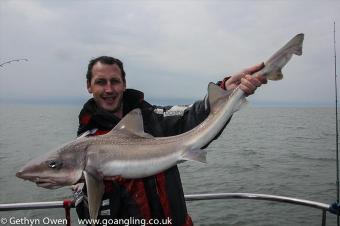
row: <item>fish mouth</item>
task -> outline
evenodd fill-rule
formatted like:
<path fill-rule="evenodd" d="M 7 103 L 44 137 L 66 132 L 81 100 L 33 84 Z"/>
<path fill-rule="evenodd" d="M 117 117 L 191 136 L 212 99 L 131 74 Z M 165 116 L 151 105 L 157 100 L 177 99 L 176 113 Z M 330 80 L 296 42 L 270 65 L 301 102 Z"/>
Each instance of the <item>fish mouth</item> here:
<path fill-rule="evenodd" d="M 51 179 L 49 178 L 42 178 L 38 177 L 34 179 L 36 180 L 31 182 L 35 182 L 38 187 L 41 187 L 49 189 L 56 189 L 62 187 L 61 185 L 57 185 L 57 183 Z"/>
<path fill-rule="evenodd" d="M 48 189 L 57 189 L 62 187 L 64 186 L 59 185 L 54 184 L 56 183 L 52 183 L 48 181 L 49 182 L 36 182 L 36 184 L 39 188 L 40 187 Z"/>
<path fill-rule="evenodd" d="M 36 183 L 37 186 L 49 189 L 56 189 L 62 187 L 62 186 L 57 184 L 53 179 L 49 178 L 47 178 L 36 176 L 25 175 L 25 174 L 19 171 L 19 172 L 16 173 L 16 176 L 22 179 L 31 181 L 32 182 Z"/>

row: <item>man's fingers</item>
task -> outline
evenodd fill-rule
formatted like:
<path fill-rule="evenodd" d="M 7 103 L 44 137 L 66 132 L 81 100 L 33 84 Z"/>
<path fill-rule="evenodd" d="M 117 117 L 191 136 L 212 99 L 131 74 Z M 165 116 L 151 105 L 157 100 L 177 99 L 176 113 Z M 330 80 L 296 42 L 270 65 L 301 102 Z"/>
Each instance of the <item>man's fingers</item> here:
<path fill-rule="evenodd" d="M 261 63 L 248 68 L 243 71 L 243 74 L 253 74 L 258 71 L 262 69 L 264 67 L 264 63 L 263 62 Z"/>
<path fill-rule="evenodd" d="M 263 84 L 267 83 L 267 79 L 262 77 L 263 76 L 252 77 L 252 76 L 248 74 L 244 76 L 245 77 L 241 79 L 240 89 L 244 91 L 246 95 L 250 95 L 254 93 L 257 88 L 258 87 L 259 87 Z"/>
<path fill-rule="evenodd" d="M 73 185 L 70 187 L 72 191 L 77 192 L 81 191 L 83 189 L 84 185 L 84 183 L 79 183 L 74 185 Z"/>
<path fill-rule="evenodd" d="M 255 89 L 263 84 L 267 84 L 267 79 L 260 74 L 258 76 L 252 77 L 251 75 L 259 71 L 264 67 L 264 63 L 260 63 L 260 64 L 255 65 L 246 69 L 241 72 L 234 75 L 229 79 L 225 82 L 225 85 L 226 89 L 233 89 L 240 85 L 240 87 L 245 93 L 249 95 L 254 93 Z M 242 79 L 245 79 L 249 81 L 249 83 L 244 83 L 242 86 Z"/>
<path fill-rule="evenodd" d="M 249 95 L 253 94 L 257 87 L 256 84 L 254 84 L 246 78 L 242 78 L 241 80 L 240 89 L 244 91 L 247 95 Z M 248 76 L 249 75 L 245 76 L 248 77 Z"/>
<path fill-rule="evenodd" d="M 246 96 L 252 95 L 255 91 L 255 89 L 251 89 L 247 86 L 242 84 L 238 87 L 246 94 Z"/>
<path fill-rule="evenodd" d="M 246 75 L 245 78 L 249 83 L 256 87 L 260 87 L 262 84 L 262 83 L 257 77 L 253 77 L 250 75 Z"/>

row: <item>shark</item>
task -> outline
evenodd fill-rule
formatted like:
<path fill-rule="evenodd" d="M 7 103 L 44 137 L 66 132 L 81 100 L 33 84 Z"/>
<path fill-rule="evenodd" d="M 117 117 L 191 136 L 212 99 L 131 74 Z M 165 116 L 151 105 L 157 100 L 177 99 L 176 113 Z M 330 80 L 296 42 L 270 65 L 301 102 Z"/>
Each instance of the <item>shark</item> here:
<path fill-rule="evenodd" d="M 16 173 L 17 177 L 34 182 L 41 187 L 52 189 L 75 184 L 84 178 L 88 194 L 89 211 L 91 219 L 97 218 L 104 189 L 103 179 L 118 176 L 125 178 L 141 178 L 154 175 L 184 161 L 191 161 L 206 162 L 207 151 L 205 147 L 222 131 L 234 112 L 238 110 L 245 100 L 246 94 L 238 87 L 229 92 L 210 82 L 208 86 L 208 100 L 210 112 L 206 119 L 200 124 L 191 130 L 175 136 L 163 137 L 154 137 L 144 131 L 142 115 L 140 109 L 134 109 L 129 113 L 107 134 L 96 136 L 88 136 L 84 135 L 30 161 Z M 279 80 L 283 78 L 282 69 L 294 55 L 302 55 L 302 46 L 305 34 L 298 34 L 274 54 L 264 63 L 264 67 L 252 76 L 263 76 L 270 80 Z"/>

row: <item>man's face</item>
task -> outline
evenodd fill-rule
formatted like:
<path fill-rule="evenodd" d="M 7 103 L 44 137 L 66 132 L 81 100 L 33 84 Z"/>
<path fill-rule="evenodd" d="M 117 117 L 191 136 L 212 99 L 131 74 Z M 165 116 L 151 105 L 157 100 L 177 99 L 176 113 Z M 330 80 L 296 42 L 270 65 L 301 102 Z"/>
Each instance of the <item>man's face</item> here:
<path fill-rule="evenodd" d="M 92 67 L 92 77 L 90 82 L 87 82 L 87 88 L 89 93 L 92 93 L 94 99 L 97 105 L 105 110 L 118 114 L 118 115 L 122 113 L 122 106 L 121 102 L 122 102 L 123 93 L 126 88 L 126 84 L 123 80 L 120 68 L 115 64 L 111 65 L 105 64 L 98 62 Z"/>

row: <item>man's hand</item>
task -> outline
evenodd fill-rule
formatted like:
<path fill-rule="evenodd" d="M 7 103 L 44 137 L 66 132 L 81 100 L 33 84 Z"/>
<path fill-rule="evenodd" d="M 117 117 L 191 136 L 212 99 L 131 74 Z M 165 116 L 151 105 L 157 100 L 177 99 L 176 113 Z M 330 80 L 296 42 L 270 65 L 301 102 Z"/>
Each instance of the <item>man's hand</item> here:
<path fill-rule="evenodd" d="M 249 68 L 245 69 L 239 73 L 236 74 L 232 76 L 225 82 L 225 86 L 227 90 L 230 90 L 235 88 L 240 85 L 240 89 L 244 91 L 247 96 L 252 94 L 255 92 L 256 88 L 262 86 L 260 85 L 265 84 L 267 83 L 267 79 L 260 75 L 253 77 L 251 75 L 262 69 L 264 67 L 264 63 L 263 63 L 256 65 Z"/>
<path fill-rule="evenodd" d="M 81 192 L 85 184 L 83 183 L 78 183 L 74 185 L 73 185 L 70 187 L 73 192 Z"/>
<path fill-rule="evenodd" d="M 88 209 L 88 200 L 87 195 L 83 193 L 83 189 L 85 184 L 83 183 L 78 183 L 76 184 L 71 186 L 71 190 L 73 191 L 73 196 L 75 203 L 76 208 L 79 204 L 79 203 L 83 202 L 84 206 L 86 206 Z"/>

